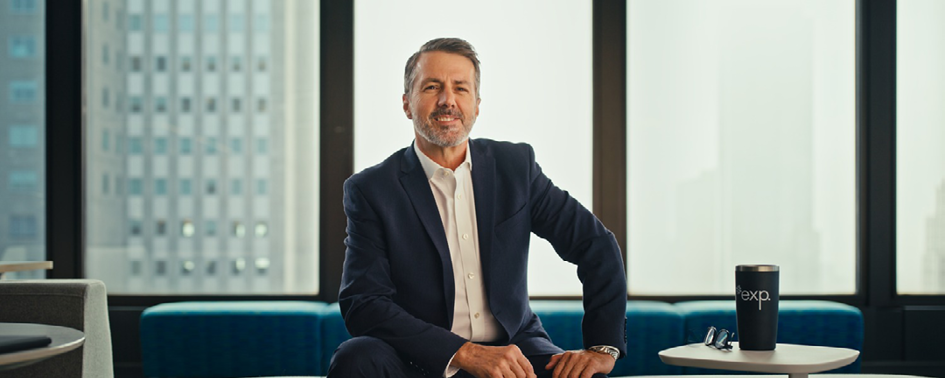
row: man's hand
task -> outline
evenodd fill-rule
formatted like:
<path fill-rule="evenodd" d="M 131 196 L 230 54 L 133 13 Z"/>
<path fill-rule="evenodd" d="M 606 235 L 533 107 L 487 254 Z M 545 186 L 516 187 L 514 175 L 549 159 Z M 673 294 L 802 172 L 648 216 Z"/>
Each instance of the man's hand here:
<path fill-rule="evenodd" d="M 552 356 L 550 362 L 546 365 L 545 369 L 550 370 L 554 367 L 553 378 L 590 378 L 593 374 L 600 373 L 607 374 L 611 372 L 615 365 L 615 361 L 613 357 L 607 354 L 583 350 L 577 351 L 570 351 Z"/>
<path fill-rule="evenodd" d="M 502 347 L 496 347 L 484 346 L 473 343 L 467 341 L 457 352 L 452 361 L 451 365 L 462 369 L 478 378 L 537 378 L 530 363 L 517 346 L 513 345 Z"/>

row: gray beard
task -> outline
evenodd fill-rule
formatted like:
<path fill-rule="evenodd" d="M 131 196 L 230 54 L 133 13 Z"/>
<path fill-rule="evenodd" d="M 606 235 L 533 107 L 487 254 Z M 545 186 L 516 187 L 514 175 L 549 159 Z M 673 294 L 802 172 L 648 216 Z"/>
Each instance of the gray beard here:
<path fill-rule="evenodd" d="M 464 135 L 460 138 L 454 141 L 447 140 L 441 134 L 437 133 L 435 127 L 429 124 L 422 124 L 418 122 L 415 122 L 415 131 L 427 141 L 440 147 L 454 147 L 459 145 L 466 141 L 468 138 L 471 127 L 467 128 L 464 125 Z"/>

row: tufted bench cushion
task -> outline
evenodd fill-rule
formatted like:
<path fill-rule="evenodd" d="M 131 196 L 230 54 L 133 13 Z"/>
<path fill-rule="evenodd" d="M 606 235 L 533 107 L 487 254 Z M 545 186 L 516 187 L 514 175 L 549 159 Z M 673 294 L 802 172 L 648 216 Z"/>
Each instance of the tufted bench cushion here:
<path fill-rule="evenodd" d="M 326 304 L 319 302 L 289 301 L 265 301 L 235 302 L 185 302 L 161 304 L 147 309 L 141 316 L 141 338 L 144 375 L 148 377 L 230 377 L 322 374 L 321 314 Z"/>
<path fill-rule="evenodd" d="M 862 351 L 863 339 L 863 317 L 859 309 L 848 305 L 834 302 L 810 300 L 780 300 L 779 308 L 778 343 L 840 347 Z M 709 325 L 737 332 L 735 305 L 734 301 L 702 301 L 682 302 L 675 304 L 685 318 L 685 328 L 687 336 L 686 343 L 701 342 Z M 827 373 L 860 373 L 860 358 L 852 364 Z M 717 370 L 685 368 L 685 374 L 720 374 L 725 372 Z"/>
<path fill-rule="evenodd" d="M 628 350 L 627 356 L 617 362 L 611 376 L 651 374 L 682 374 L 682 368 L 663 364 L 657 355 L 660 350 L 680 345 L 683 335 L 683 317 L 673 306 L 667 303 L 651 301 L 629 301 L 627 307 L 627 328 Z M 582 302 L 573 300 L 553 301 L 536 300 L 531 302 L 531 308 L 540 318 L 544 327 L 555 344 L 567 350 L 583 348 L 583 338 L 581 330 L 583 314 Z"/>

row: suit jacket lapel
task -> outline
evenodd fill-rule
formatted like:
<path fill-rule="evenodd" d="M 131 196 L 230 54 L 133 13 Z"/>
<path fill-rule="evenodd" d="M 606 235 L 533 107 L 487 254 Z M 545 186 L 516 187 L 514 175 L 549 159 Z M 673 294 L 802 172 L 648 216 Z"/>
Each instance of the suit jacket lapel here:
<path fill-rule="evenodd" d="M 490 286 L 493 281 L 491 275 L 491 260 L 494 229 L 494 208 L 496 191 L 495 184 L 495 178 L 496 170 L 494 157 L 486 153 L 480 148 L 476 148 L 474 141 L 470 139 L 469 144 L 469 150 L 472 154 L 472 174 L 479 239 L 480 258 L 485 284 L 487 299 L 492 290 Z M 493 312 L 500 310 L 493 306 Z"/>
<path fill-rule="evenodd" d="M 427 177 L 421 165 L 412 145 L 406 149 L 403 157 L 401 168 L 403 174 L 400 178 L 401 183 L 408 195 L 423 226 L 433 242 L 440 257 L 443 268 L 443 285 L 448 312 L 448 323 L 452 323 L 455 294 L 455 288 L 450 254 L 442 222 L 439 216 L 439 212 Z"/>

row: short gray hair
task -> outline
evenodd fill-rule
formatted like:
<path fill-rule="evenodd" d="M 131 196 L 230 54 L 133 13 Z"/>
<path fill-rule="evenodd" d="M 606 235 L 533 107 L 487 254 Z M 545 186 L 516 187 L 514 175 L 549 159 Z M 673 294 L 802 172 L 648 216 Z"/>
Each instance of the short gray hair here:
<path fill-rule="evenodd" d="M 462 39 L 456 38 L 439 38 L 428 41 L 420 47 L 419 51 L 415 52 L 408 60 L 405 68 L 404 79 L 404 94 L 409 94 L 416 76 L 416 68 L 419 60 L 422 53 L 428 52 L 439 51 L 461 55 L 469 59 L 473 64 L 475 71 L 475 80 L 476 96 L 479 97 L 480 81 L 481 76 L 480 63 L 478 56 L 473 46 L 468 42 Z"/>

